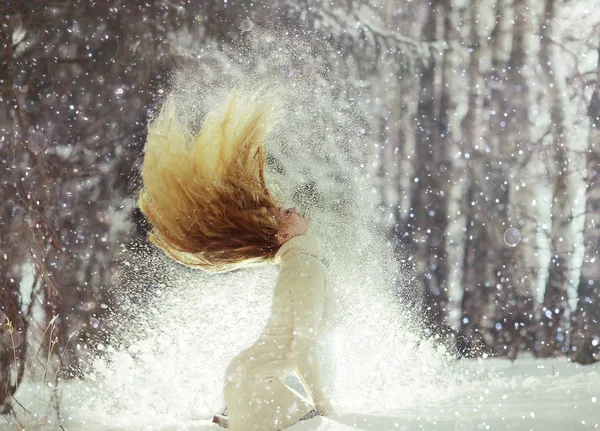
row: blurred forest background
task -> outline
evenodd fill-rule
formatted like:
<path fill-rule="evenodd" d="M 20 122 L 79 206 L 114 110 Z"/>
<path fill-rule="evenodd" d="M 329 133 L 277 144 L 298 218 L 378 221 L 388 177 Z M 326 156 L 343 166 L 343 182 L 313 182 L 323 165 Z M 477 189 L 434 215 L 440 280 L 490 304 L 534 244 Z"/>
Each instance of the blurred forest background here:
<path fill-rule="evenodd" d="M 585 365 L 600 359 L 600 2 L 596 0 L 450 0 L 410 1 L 344 0 L 202 1 L 123 0 L 7 1 L 0 5 L 0 307 L 0 403 L 5 412 L 26 369 L 41 361 L 45 370 L 50 360 L 64 379 L 84 374 L 94 342 L 110 343 L 110 328 L 97 329 L 105 314 L 119 311 L 112 289 L 120 247 L 144 236 L 146 227 L 135 206 L 146 126 L 169 87 L 170 71 L 203 60 L 201 53 L 240 49 L 254 29 L 274 27 L 298 33 L 336 58 L 335 66 L 318 72 L 347 85 L 357 82 L 371 97 L 370 109 L 363 112 L 370 151 L 370 168 L 379 188 L 381 223 L 398 253 L 399 269 L 414 272 L 421 294 L 408 298 L 424 318 L 424 333 L 440 340 L 460 357 L 515 357 L 523 351 L 541 357 L 564 355 Z M 220 67 L 207 60 L 204 71 Z"/>

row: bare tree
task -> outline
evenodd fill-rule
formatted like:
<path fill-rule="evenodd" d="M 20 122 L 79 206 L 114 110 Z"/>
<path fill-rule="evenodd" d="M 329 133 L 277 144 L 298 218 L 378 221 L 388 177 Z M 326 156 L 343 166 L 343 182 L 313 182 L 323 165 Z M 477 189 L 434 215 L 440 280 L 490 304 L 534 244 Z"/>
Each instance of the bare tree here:
<path fill-rule="evenodd" d="M 491 206 L 488 199 L 490 181 L 483 181 L 491 165 L 484 148 L 484 123 L 486 119 L 483 112 L 484 96 L 484 82 L 482 78 L 482 57 L 486 48 L 478 20 L 482 12 L 482 5 L 478 3 L 470 7 L 468 20 L 469 24 L 468 97 L 468 110 L 462 121 L 462 136 L 465 143 L 464 151 L 470 156 L 466 165 L 467 175 L 467 192 L 461 209 L 466 214 L 465 239 L 463 258 L 461 316 L 459 336 L 459 353 L 464 356 L 479 356 L 487 351 L 483 330 L 486 326 L 484 319 L 489 299 L 491 272 L 490 266 L 496 247 L 489 247 L 493 239 L 489 232 L 491 224 L 490 215 Z"/>
<path fill-rule="evenodd" d="M 448 275 L 446 245 L 443 236 L 448 222 L 447 217 L 449 190 L 448 174 L 445 167 L 448 163 L 447 149 L 444 143 L 446 136 L 442 137 L 440 127 L 447 127 L 441 123 L 440 112 L 448 106 L 440 107 L 439 89 L 436 83 L 436 75 L 440 69 L 436 68 L 436 62 L 432 59 L 419 70 L 420 78 L 420 91 L 416 121 L 415 160 L 416 168 L 410 202 L 410 212 L 405 229 L 409 233 L 412 252 L 418 257 L 417 274 L 422 278 L 424 286 L 423 309 L 426 326 L 435 334 L 445 322 L 448 303 L 448 293 L 447 289 Z M 439 26 L 442 15 L 442 2 L 434 2 L 428 11 L 427 17 L 423 25 L 423 38 L 432 42 L 444 28 Z"/>
<path fill-rule="evenodd" d="M 600 215 L 600 149 L 597 145 L 600 141 L 600 47 L 598 53 L 598 65 L 596 73 L 595 86 L 588 108 L 588 114 L 590 121 L 590 130 L 588 139 L 586 187 L 586 204 L 584 234 L 584 255 L 578 287 L 576 307 L 572 314 L 571 344 L 571 358 L 579 363 L 588 364 L 600 360 Z"/>
<path fill-rule="evenodd" d="M 16 369 L 0 374 L 0 385 L 11 390 L 0 392 L 0 402 L 8 405 L 8 396 L 14 391 L 24 372 L 26 345 L 40 343 L 52 359 L 52 369 L 43 371 L 55 381 L 59 374 L 66 378 L 81 375 L 87 366 L 84 352 L 90 352 L 97 341 L 106 339 L 104 318 L 111 302 L 109 287 L 113 270 L 112 259 L 124 237 L 128 207 L 125 198 L 130 191 L 132 166 L 141 152 L 139 137 L 145 126 L 145 110 L 132 110 L 125 107 L 148 105 L 152 98 L 144 90 L 154 68 L 140 65 L 134 72 L 131 68 L 137 53 L 120 45 L 129 38 L 120 20 L 112 18 L 115 10 L 126 13 L 116 1 L 100 5 L 88 4 L 73 7 L 66 2 L 49 5 L 39 2 L 28 4 L 14 2 L 5 7 L 0 32 L 1 49 L 0 76 L 1 119 L 0 158 L 2 165 L 2 190 L 0 276 L 4 281 L 0 304 L 13 330 L 12 342 L 22 336 L 17 348 L 3 352 L 0 363 L 3 370 Z M 34 278 L 28 309 L 23 310 L 23 269 L 32 268 Z M 154 51 L 155 41 L 138 36 L 140 48 L 154 60 L 160 56 Z M 47 315 L 44 321 L 32 321 L 31 306 L 39 303 Z M 146 22 L 142 12 L 129 14 L 131 21 Z M 36 334 L 46 338 L 51 332 L 52 340 L 35 338 Z M 90 348 L 76 350 L 77 343 Z M 30 369 L 35 369 L 38 364 L 31 362 Z M 52 331 L 43 331 L 50 324 Z"/>
<path fill-rule="evenodd" d="M 577 167 L 573 158 L 572 139 L 572 123 L 570 112 L 567 83 L 560 49 L 556 42 L 558 33 L 555 22 L 559 12 L 559 2 L 552 0 L 546 0 L 540 27 L 541 43 L 539 55 L 539 62 L 542 67 L 546 83 L 547 101 L 550 107 L 551 124 L 549 132 L 552 140 L 553 166 L 552 172 L 553 184 L 552 198 L 551 259 L 540 318 L 539 344 L 538 353 L 543 356 L 550 356 L 566 353 L 564 347 L 567 340 L 568 322 L 564 316 L 567 309 L 569 277 L 572 267 L 574 245 L 573 210 L 576 198 L 576 177 Z"/>
<path fill-rule="evenodd" d="M 508 86 L 505 97 L 511 101 L 503 115 L 508 135 L 501 148 L 503 165 L 503 193 L 501 217 L 496 224 L 496 242 L 501 248 L 499 264 L 494 271 L 496 276 L 494 282 L 496 288 L 494 321 L 496 331 L 492 334 L 497 355 L 515 358 L 523 343 L 530 349 L 533 349 L 533 335 L 535 331 L 534 304 L 532 289 L 537 283 L 537 271 L 529 269 L 531 264 L 536 268 L 534 251 L 536 242 L 536 232 L 534 228 L 534 218 L 529 207 L 525 203 L 530 195 L 527 185 L 523 186 L 526 166 L 531 150 L 531 119 L 532 95 L 530 90 L 532 69 L 531 58 L 532 48 L 529 43 L 532 21 L 530 0 L 515 0 L 514 5 L 512 44 L 507 69 Z"/>

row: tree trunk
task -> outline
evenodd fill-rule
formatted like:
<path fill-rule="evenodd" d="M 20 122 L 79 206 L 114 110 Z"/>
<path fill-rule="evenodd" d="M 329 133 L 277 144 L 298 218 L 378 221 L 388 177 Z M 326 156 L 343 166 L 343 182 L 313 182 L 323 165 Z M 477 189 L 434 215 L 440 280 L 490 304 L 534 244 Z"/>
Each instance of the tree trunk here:
<path fill-rule="evenodd" d="M 539 318 L 540 328 L 538 336 L 540 355 L 545 357 L 564 354 L 568 351 L 566 347 L 568 324 L 565 318 L 565 312 L 567 308 L 569 276 L 572 265 L 575 233 L 573 227 L 572 213 L 576 198 L 575 175 L 577 168 L 573 166 L 574 160 L 572 151 L 571 134 L 572 123 L 569 113 L 569 104 L 565 74 L 561 62 L 559 47 L 553 42 L 557 38 L 558 30 L 554 24 L 559 6 L 555 0 L 546 0 L 543 19 L 540 28 L 541 39 L 540 60 L 546 82 L 548 103 L 550 107 L 552 146 L 554 156 L 552 209 L 551 258 L 541 314 Z"/>
<path fill-rule="evenodd" d="M 0 414 L 11 412 L 11 397 L 16 391 L 23 375 L 25 363 L 27 322 L 22 315 L 20 286 L 22 275 L 22 265 L 25 253 L 25 247 L 19 232 L 25 229 L 23 221 L 25 215 L 17 203 L 19 187 L 18 183 L 4 180 L 0 186 L 0 200 L 2 204 L 0 211 Z M 8 25 L 0 28 L 0 72 L 5 72 L 5 86 L 9 89 L 4 100 L 4 108 L 0 113 L 0 124 L 6 125 L 13 124 L 15 128 L 14 133 L 6 133 L 8 140 L 0 140 L 0 158 L 5 164 L 7 160 L 17 165 L 24 143 L 25 130 L 20 120 L 21 114 L 13 81 L 17 72 L 14 63 L 14 46 L 11 39 L 11 34 L 15 29 Z"/>
<path fill-rule="evenodd" d="M 530 60 L 532 48 L 527 37 L 531 32 L 531 8 L 530 0 L 514 0 L 514 22 L 512 36 L 512 47 L 508 64 L 506 98 L 511 101 L 503 115 L 508 138 L 501 147 L 502 155 L 503 195 L 499 207 L 501 218 L 495 222 L 495 243 L 499 245 L 501 252 L 499 264 L 494 270 L 496 287 L 493 337 L 497 355 L 514 359 L 524 343 L 527 349 L 533 349 L 535 331 L 534 308 L 532 289 L 537 283 L 537 267 L 535 255 L 536 233 L 534 227 L 535 215 L 530 213 L 529 204 L 533 192 L 521 185 L 527 175 L 526 166 L 531 151 L 531 112 L 532 100 L 530 88 L 531 67 Z"/>
<path fill-rule="evenodd" d="M 589 364 L 600 360 L 600 149 L 598 145 L 600 141 L 600 47 L 598 53 L 598 66 L 596 78 L 596 87 L 591 99 L 588 110 L 588 114 L 590 118 L 590 132 L 588 141 L 586 187 L 586 204 L 584 234 L 584 255 L 577 292 L 577 299 L 576 308 L 573 312 L 571 335 L 571 359 L 582 364 Z"/>
<path fill-rule="evenodd" d="M 411 198 L 411 213 L 407 225 L 413 251 L 421 265 L 416 271 L 422 278 L 424 286 L 424 294 L 422 307 L 426 325 L 432 333 L 439 333 L 445 324 L 448 302 L 447 281 L 449 272 L 445 239 L 444 235 L 447 227 L 447 214 L 449 190 L 449 175 L 446 136 L 440 129 L 440 113 L 449 108 L 441 104 L 441 98 L 436 97 L 439 92 L 436 87 L 436 61 L 432 57 L 429 62 L 421 71 L 420 87 L 421 91 L 417 113 L 416 156 L 416 169 Z M 426 40 L 435 40 L 438 34 L 440 14 L 440 2 L 432 2 L 423 29 L 423 35 Z M 443 61 L 448 61 L 448 52 L 443 55 Z"/>
<path fill-rule="evenodd" d="M 471 6 L 469 19 L 470 31 L 469 35 L 470 51 L 468 66 L 468 111 L 462 122 L 462 135 L 465 147 L 464 151 L 470 155 L 467 164 L 467 192 L 462 207 L 466 217 L 462 280 L 463 294 L 461 302 L 461 317 L 458 341 L 458 349 L 461 356 L 473 357 L 480 356 L 488 351 L 482 330 L 488 297 L 489 286 L 490 238 L 488 234 L 489 224 L 487 218 L 489 204 L 485 201 L 486 192 L 485 171 L 488 166 L 483 147 L 483 97 L 481 73 L 482 54 L 484 49 L 477 18 L 482 12 L 480 3 L 476 3 Z"/>

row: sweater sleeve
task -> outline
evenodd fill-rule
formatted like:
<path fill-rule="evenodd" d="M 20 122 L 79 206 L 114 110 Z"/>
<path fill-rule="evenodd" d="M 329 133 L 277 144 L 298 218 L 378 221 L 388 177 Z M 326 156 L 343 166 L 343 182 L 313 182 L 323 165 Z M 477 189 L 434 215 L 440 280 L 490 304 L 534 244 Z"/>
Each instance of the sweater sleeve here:
<path fill-rule="evenodd" d="M 298 254 L 282 262 L 279 280 L 289 287 L 292 299 L 294 328 L 292 348 L 299 370 L 310 389 L 317 408 L 322 406 L 322 410 L 328 410 L 324 407 L 329 405 L 323 389 L 318 348 L 318 335 L 324 307 L 326 282 L 326 275 L 323 263 L 314 256 L 307 254 Z M 327 411 L 322 411 L 321 414 L 327 414 Z"/>

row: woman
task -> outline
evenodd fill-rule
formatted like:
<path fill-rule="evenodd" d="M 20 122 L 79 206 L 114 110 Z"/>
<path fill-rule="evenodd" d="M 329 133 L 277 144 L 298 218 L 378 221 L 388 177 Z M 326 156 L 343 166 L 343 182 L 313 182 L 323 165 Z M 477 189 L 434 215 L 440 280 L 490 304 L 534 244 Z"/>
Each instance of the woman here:
<path fill-rule="evenodd" d="M 325 268 L 321 261 L 320 239 L 306 234 L 310 221 L 294 209 L 280 209 L 267 188 L 264 176 L 266 137 L 272 124 L 273 112 L 269 98 L 262 93 L 248 93 L 238 91 L 233 93 L 226 104 L 208 114 L 198 132 L 191 131 L 172 100 L 167 100 L 157 118 L 149 126 L 142 173 L 144 185 L 139 197 L 139 206 L 153 226 L 148 238 L 179 263 L 215 272 L 223 272 L 268 262 L 279 263 L 280 271 L 273 299 L 270 319 L 257 342 L 234 358 L 226 371 L 224 393 L 229 417 L 216 417 L 217 422 L 234 430 L 274 431 L 283 429 L 302 419 L 331 412 L 331 407 L 323 390 L 317 347 L 328 281 Z"/>

